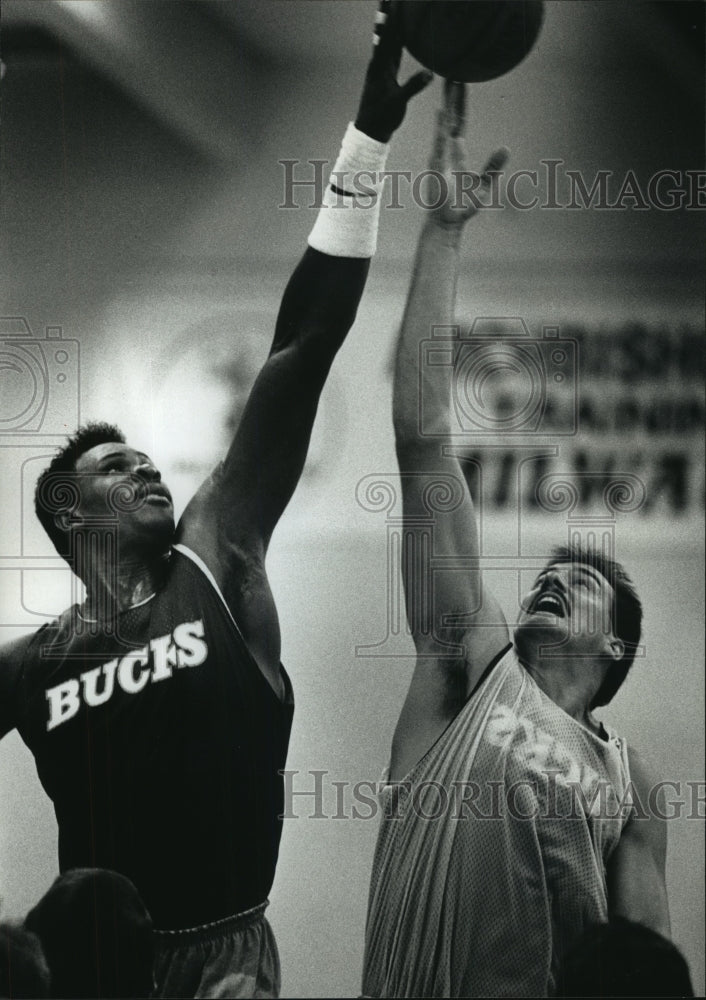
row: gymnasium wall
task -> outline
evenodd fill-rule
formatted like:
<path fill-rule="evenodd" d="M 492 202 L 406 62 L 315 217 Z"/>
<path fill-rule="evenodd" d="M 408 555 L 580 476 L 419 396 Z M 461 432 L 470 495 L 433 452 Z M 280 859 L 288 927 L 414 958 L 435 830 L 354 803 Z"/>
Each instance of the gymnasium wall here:
<path fill-rule="evenodd" d="M 308 178 L 306 159 L 331 158 L 354 106 L 366 55 L 358 41 L 349 57 L 306 59 L 306 45 L 273 63 L 232 98 L 234 121 L 251 123 L 231 164 L 216 159 L 176 134 L 122 88 L 37 29 L 21 31 L 3 29 L 3 124 L 0 269 L 5 350 L 24 319 L 39 342 L 61 330 L 70 377 L 28 431 L 3 435 L 0 459 L 0 641 L 29 631 L 72 599 L 72 582 L 33 523 L 30 496 L 35 474 L 59 436 L 78 419 L 113 419 L 158 461 L 180 507 L 223 450 L 255 372 L 266 355 L 281 292 L 314 218 L 306 188 L 295 189 L 298 208 L 286 209 L 284 160 L 297 160 L 297 178 Z M 564 540 L 571 526 L 608 532 L 618 556 L 631 570 L 645 605 L 644 655 L 606 715 L 686 797 L 689 783 L 703 782 L 703 451 L 698 416 L 704 409 L 696 344 L 703 336 L 703 212 L 634 205 L 627 196 L 621 208 L 507 208 L 482 213 L 468 226 L 457 315 L 464 335 L 478 316 L 524 321 L 537 358 L 547 358 L 541 332 L 551 326 L 578 356 L 573 399 L 583 401 L 578 435 L 562 434 L 558 423 L 485 450 L 484 551 L 498 561 L 489 574 L 510 620 L 517 614 L 519 591 L 554 539 Z M 422 210 L 409 203 L 384 211 L 379 251 L 358 318 L 325 389 L 305 477 L 273 541 L 268 565 L 282 620 L 283 658 L 294 680 L 297 704 L 289 763 L 294 791 L 309 791 L 322 771 L 325 816 L 309 819 L 311 798 L 294 798 L 295 819 L 287 821 L 270 913 L 282 954 L 284 995 L 355 995 L 359 988 L 367 885 L 377 824 L 374 816 L 351 817 L 352 784 L 378 778 L 410 671 L 411 644 L 390 610 L 395 585 L 388 576 L 388 511 L 371 509 L 360 484 L 373 476 L 394 490 L 390 362 Z M 476 166 L 500 143 L 512 148 L 512 168 L 538 172 L 517 191 L 547 201 L 547 161 L 561 161 L 558 201 L 570 198 L 569 170 L 580 170 L 588 185 L 600 170 L 611 171 L 609 201 L 615 202 L 631 170 L 643 192 L 658 170 L 703 170 L 703 99 L 693 86 L 693 60 L 670 71 L 653 33 L 633 38 L 617 4 L 549 3 L 539 49 L 513 75 L 473 89 L 468 143 Z M 23 914 L 44 891 L 56 871 L 55 824 L 26 750 L 14 734 L 0 746 L 0 893 L 3 915 Z M 704 991 L 703 827 L 689 802 L 670 824 L 668 883 L 675 939 L 689 958 L 697 994 Z M 389 167 L 423 169 L 439 84 L 419 99 L 394 145 Z M 536 505 L 536 455 L 550 451 L 552 461 L 541 469 L 578 489 L 578 502 Z M 603 487 L 621 473 L 635 492 L 632 501 L 604 506 Z M 26 389 L 21 372 L 4 392 L 6 420 Z M 375 4 L 358 4 L 364 37 Z M 344 782 L 344 819 L 337 819 L 336 782 Z M 477 436 L 465 435 L 469 455 L 478 451 Z M 568 412 L 559 393 L 554 412 Z M 518 480 L 521 457 L 529 480 Z"/>

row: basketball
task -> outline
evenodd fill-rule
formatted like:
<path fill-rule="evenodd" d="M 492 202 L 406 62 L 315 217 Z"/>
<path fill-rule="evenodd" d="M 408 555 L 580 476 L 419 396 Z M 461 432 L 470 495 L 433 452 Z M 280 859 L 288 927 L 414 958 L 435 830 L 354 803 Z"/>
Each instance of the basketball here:
<path fill-rule="evenodd" d="M 542 0 L 401 0 L 399 7 L 400 30 L 405 47 L 423 66 L 446 78 L 466 82 L 482 82 L 501 76 L 519 64 L 534 46 L 542 24 L 544 8 Z"/>

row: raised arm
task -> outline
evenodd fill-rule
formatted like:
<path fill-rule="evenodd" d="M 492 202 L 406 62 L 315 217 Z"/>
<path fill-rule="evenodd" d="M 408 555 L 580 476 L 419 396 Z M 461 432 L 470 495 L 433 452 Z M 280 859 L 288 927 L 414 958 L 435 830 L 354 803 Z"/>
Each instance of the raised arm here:
<path fill-rule="evenodd" d="M 278 674 L 280 630 L 264 567 L 264 558 L 274 528 L 292 496 L 304 466 L 319 399 L 334 357 L 353 323 L 375 245 L 378 205 L 370 199 L 371 176 L 383 170 L 388 140 L 403 120 L 408 100 L 431 80 L 431 73 L 419 72 L 403 85 L 396 83 L 402 48 L 394 23 L 379 16 L 377 41 L 367 72 L 355 126 L 349 126 L 322 208 L 305 253 L 285 289 L 269 355 L 253 386 L 228 455 L 193 498 L 178 527 L 178 539 L 196 551 L 215 575 L 256 659 L 270 679 Z M 365 170 L 365 195 L 356 175 Z M 380 5 L 384 16 L 390 3 Z"/>
<path fill-rule="evenodd" d="M 211 525 L 218 525 L 220 538 L 237 548 L 264 555 L 274 528 L 292 496 L 304 466 L 319 399 L 335 356 L 354 321 L 370 263 L 369 259 L 332 256 L 308 247 L 284 291 L 270 353 L 254 384 L 226 459 L 217 471 L 216 487 L 220 502 L 217 519 Z"/>
<path fill-rule="evenodd" d="M 393 418 L 402 489 L 405 543 L 402 547 L 402 566 L 408 621 L 417 649 L 417 663 L 393 741 L 391 776 L 401 778 L 429 748 L 467 698 L 487 666 L 508 641 L 508 631 L 499 605 L 483 588 L 477 561 L 479 554 L 476 515 L 459 459 L 453 452 L 450 419 L 451 364 L 428 364 L 436 351 L 448 353 L 449 343 L 437 328 L 454 325 L 460 245 L 465 224 L 474 213 L 473 205 L 456 198 L 455 174 L 466 170 L 462 130 L 464 122 L 464 85 L 446 83 L 444 110 L 439 114 L 430 168 L 446 177 L 446 200 L 428 213 L 420 237 L 407 303 L 397 345 L 393 397 Z M 491 158 L 481 176 L 481 186 L 489 184 L 489 171 L 500 169 L 506 158 L 504 149 Z"/>

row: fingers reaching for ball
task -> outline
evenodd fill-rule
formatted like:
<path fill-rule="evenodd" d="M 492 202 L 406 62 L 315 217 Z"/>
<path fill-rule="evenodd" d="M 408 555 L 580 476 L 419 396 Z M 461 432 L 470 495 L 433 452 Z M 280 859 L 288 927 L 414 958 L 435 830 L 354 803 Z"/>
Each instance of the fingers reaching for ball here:
<path fill-rule="evenodd" d="M 437 114 L 435 131 L 429 163 L 429 175 L 437 175 L 435 180 L 429 179 L 434 191 L 425 203 L 434 222 L 446 228 L 460 227 L 485 204 L 494 178 L 504 167 L 509 157 L 509 151 L 504 147 L 499 148 L 488 159 L 481 173 L 468 169 L 466 146 L 464 135 L 466 123 L 465 84 L 446 80 L 444 86 L 443 107 Z"/>
<path fill-rule="evenodd" d="M 444 98 L 445 112 L 447 117 L 449 134 L 453 137 L 463 135 L 465 128 L 466 88 L 465 83 L 447 79 L 444 82 Z"/>
<path fill-rule="evenodd" d="M 373 51 L 368 71 L 370 73 L 391 73 L 396 77 L 400 65 L 403 45 L 402 38 L 397 26 L 394 9 L 391 0 L 380 0 L 376 15 L 373 36 Z"/>
<path fill-rule="evenodd" d="M 465 170 L 465 145 L 463 141 L 466 121 L 465 114 L 466 91 L 465 84 L 456 81 L 444 80 L 444 106 L 437 114 L 435 134 L 429 164 L 431 170 L 444 172 L 447 168 L 449 159 L 454 170 L 459 171 Z"/>
<path fill-rule="evenodd" d="M 444 80 L 444 99 L 442 109 L 437 112 L 435 132 L 429 164 L 429 169 L 440 172 L 448 171 L 450 165 L 454 171 L 465 171 L 465 144 L 463 140 L 465 129 L 465 84 L 449 80 Z"/>
<path fill-rule="evenodd" d="M 433 75 L 428 69 L 414 73 L 402 86 L 396 81 L 401 60 L 403 43 L 398 27 L 395 3 L 390 0 L 382 0 L 376 15 L 373 52 L 366 74 L 365 82 L 355 123 L 358 129 L 378 141 L 387 142 L 403 120 L 408 102 L 431 82 Z"/>
<path fill-rule="evenodd" d="M 508 148 L 503 146 L 494 152 L 485 164 L 481 177 L 481 183 L 485 186 L 489 185 L 493 174 L 500 172 L 504 167 L 509 159 L 510 155 Z"/>

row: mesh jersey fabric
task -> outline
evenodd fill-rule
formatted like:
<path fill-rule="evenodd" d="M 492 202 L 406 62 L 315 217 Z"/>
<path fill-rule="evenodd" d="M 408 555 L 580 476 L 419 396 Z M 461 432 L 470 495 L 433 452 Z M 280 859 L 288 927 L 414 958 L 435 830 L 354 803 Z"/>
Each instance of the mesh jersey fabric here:
<path fill-rule="evenodd" d="M 284 669 L 285 697 L 280 701 L 258 667 L 214 582 L 197 556 L 181 546 L 172 552 L 166 582 L 152 600 L 123 613 L 108 627 L 84 623 L 75 606 L 34 634 L 25 651 L 19 687 L 20 734 L 34 756 L 40 780 L 54 805 L 59 829 L 59 869 L 101 867 L 118 871 L 133 880 L 159 929 L 191 928 L 250 909 L 266 900 L 272 885 L 281 836 L 284 790 L 280 771 L 285 765 L 293 712 L 292 689 Z"/>
<path fill-rule="evenodd" d="M 630 787 L 626 743 L 610 733 L 608 741 L 596 737 L 552 702 L 525 671 L 510 648 L 430 750 L 403 781 L 385 785 L 381 792 L 382 817 L 374 859 L 367 918 L 363 994 L 372 997 L 546 996 L 553 994 L 561 956 L 587 926 L 607 920 L 606 865 L 629 813 Z"/>

